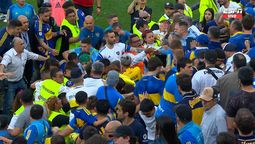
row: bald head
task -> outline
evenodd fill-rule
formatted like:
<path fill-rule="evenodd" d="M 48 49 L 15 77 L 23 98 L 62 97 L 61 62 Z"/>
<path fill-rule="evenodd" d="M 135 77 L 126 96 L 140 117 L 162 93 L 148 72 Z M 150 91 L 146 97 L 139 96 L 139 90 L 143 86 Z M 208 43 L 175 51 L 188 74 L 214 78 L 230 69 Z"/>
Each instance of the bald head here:
<path fill-rule="evenodd" d="M 85 18 L 84 25 L 84 27 L 91 31 L 95 30 L 94 29 L 94 19 L 91 15 L 87 15 Z"/>
<path fill-rule="evenodd" d="M 113 134 L 118 127 L 122 125 L 120 121 L 114 120 L 109 122 L 108 123 L 105 128 L 105 136 L 108 140 L 112 140 L 113 138 L 114 137 L 109 136 Z"/>
<path fill-rule="evenodd" d="M 22 15 L 21 14 L 18 18 L 18 19 L 22 24 L 22 31 L 28 31 L 29 26 L 29 22 L 26 16 Z"/>

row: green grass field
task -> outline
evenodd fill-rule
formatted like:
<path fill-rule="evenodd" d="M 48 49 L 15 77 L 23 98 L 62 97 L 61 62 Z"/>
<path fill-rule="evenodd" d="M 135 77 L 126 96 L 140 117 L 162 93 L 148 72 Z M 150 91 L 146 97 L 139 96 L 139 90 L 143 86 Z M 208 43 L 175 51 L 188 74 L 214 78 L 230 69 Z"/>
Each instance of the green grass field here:
<path fill-rule="evenodd" d="M 127 9 L 132 0 L 102 0 L 102 5 L 101 3 L 102 9 L 101 8 L 101 13 L 98 17 L 96 14 L 93 14 L 94 17 L 96 21 L 96 25 L 98 25 L 104 28 L 107 27 L 108 23 L 107 22 L 107 16 L 110 14 L 117 14 L 119 17 L 120 22 L 123 26 L 123 28 L 129 30 L 130 26 L 130 16 L 127 12 Z M 175 0 L 148 0 L 148 6 L 152 8 L 153 12 L 152 16 L 152 20 L 157 21 L 158 21 L 159 17 L 163 15 L 164 11 L 163 9 L 165 1 L 166 2 L 171 2 L 175 3 Z M 187 0 L 187 4 L 190 6 L 191 6 L 199 1 L 200 0 Z M 33 5 L 34 5 L 35 9 L 37 10 L 36 0 L 27 0 L 27 2 Z M 198 10 L 197 10 L 193 12 L 194 14 L 194 18 L 197 19 L 199 15 L 198 12 Z M 0 27 L 2 27 L 6 25 L 6 23 L 3 23 L 1 20 L 0 23 Z M 12 1 L 15 2 L 15 0 Z"/>

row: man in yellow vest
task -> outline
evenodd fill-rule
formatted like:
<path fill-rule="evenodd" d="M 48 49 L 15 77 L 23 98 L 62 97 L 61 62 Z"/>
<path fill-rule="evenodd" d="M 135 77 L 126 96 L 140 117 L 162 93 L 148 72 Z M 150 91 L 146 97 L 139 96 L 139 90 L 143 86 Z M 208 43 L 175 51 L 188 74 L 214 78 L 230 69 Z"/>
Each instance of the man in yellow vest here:
<path fill-rule="evenodd" d="M 61 30 L 66 32 L 66 36 L 62 37 L 61 43 L 61 47 L 58 46 L 58 49 L 59 53 L 63 53 L 65 51 L 69 50 L 74 49 L 80 46 L 79 38 L 80 32 L 80 30 L 78 24 L 76 20 L 76 15 L 74 10 L 72 9 L 67 9 L 66 12 L 65 18 L 62 22 L 61 26 Z M 63 58 L 62 55 L 59 55 L 60 60 L 61 59 Z"/>
<path fill-rule="evenodd" d="M 159 24 L 161 21 L 168 20 L 171 24 L 172 22 L 172 15 L 174 11 L 174 7 L 172 3 L 168 2 L 166 4 L 165 2 L 164 9 L 165 14 L 163 16 L 162 15 L 158 21 Z"/>
<path fill-rule="evenodd" d="M 58 96 L 59 94 L 60 93 L 65 90 L 66 87 L 63 85 L 64 81 L 64 75 L 62 71 L 58 68 L 53 68 L 50 73 L 51 79 L 44 80 L 41 85 L 40 92 L 39 101 L 43 103 L 45 103 L 49 97 L 54 96 Z"/>

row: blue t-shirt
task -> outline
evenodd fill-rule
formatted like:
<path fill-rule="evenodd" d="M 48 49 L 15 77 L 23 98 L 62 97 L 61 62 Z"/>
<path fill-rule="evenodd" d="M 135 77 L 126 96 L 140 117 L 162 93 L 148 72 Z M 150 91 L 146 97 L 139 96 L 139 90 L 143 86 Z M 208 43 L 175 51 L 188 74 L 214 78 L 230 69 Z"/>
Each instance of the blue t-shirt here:
<path fill-rule="evenodd" d="M 193 144 L 204 144 L 204 141 L 202 132 L 200 127 L 196 125 L 193 121 L 192 121 L 188 123 L 183 127 L 182 127 L 178 133 L 178 137 L 179 139 L 182 144 L 188 144 L 186 143 Z"/>
<path fill-rule="evenodd" d="M 84 26 L 85 16 L 84 12 L 82 10 L 78 9 L 77 12 L 78 18 L 78 22 L 79 28 L 82 28 Z"/>
<path fill-rule="evenodd" d="M 123 96 L 114 88 L 110 86 L 104 87 L 106 86 L 102 86 L 100 87 L 99 87 L 97 92 L 96 95 L 97 99 L 99 100 L 103 100 L 107 99 L 109 102 L 111 109 L 114 110 L 117 105 L 119 101 L 123 99 Z M 105 93 L 105 89 L 106 89 L 107 95 L 106 97 Z"/>
<path fill-rule="evenodd" d="M 74 115 L 74 117 L 70 122 L 68 126 L 74 130 L 74 131 L 79 133 L 82 127 L 84 127 L 86 125 L 92 125 L 93 127 L 93 123 L 98 120 L 97 119 L 97 118 L 91 114 L 89 110 L 88 110 L 84 107 L 78 107 L 78 108 L 72 111 L 72 112 Z"/>
<path fill-rule="evenodd" d="M 25 130 L 24 133 L 24 137 L 27 141 L 27 144 L 33 144 L 35 143 L 40 144 L 44 144 L 44 142 L 47 136 L 49 136 L 51 133 L 51 129 L 49 124 L 46 120 L 40 119 L 42 120 L 36 120 L 31 123 Z"/>
<path fill-rule="evenodd" d="M 91 38 L 91 42 L 93 43 L 91 43 L 94 48 L 98 48 L 100 47 L 99 44 L 101 44 L 102 41 L 104 36 L 104 32 L 103 29 L 98 26 L 94 26 L 94 31 L 92 32 L 89 30 L 85 28 L 82 29 L 80 33 L 80 40 L 84 40 L 82 39 L 89 37 Z"/>
<path fill-rule="evenodd" d="M 129 126 L 134 132 L 134 134 L 137 138 L 139 143 L 142 144 L 147 144 L 148 142 L 148 138 L 146 128 L 140 123 L 136 120 L 134 120 L 133 123 L 132 122 Z"/>
<path fill-rule="evenodd" d="M 34 8 L 32 5 L 26 3 L 23 7 L 21 7 L 16 3 L 11 6 L 10 7 L 7 13 L 8 15 L 8 20 L 11 20 L 16 19 L 21 15 L 23 15 L 27 17 L 29 21 L 32 20 L 33 16 L 34 17 L 35 14 L 36 16 Z"/>
<path fill-rule="evenodd" d="M 119 38 L 119 42 L 126 43 L 128 40 L 131 34 L 130 32 L 126 31 L 124 31 L 124 35 L 120 35 Z"/>
<path fill-rule="evenodd" d="M 213 49 L 222 48 L 221 45 L 221 43 L 219 42 L 209 41 L 208 45 L 208 49 Z"/>
<path fill-rule="evenodd" d="M 14 138 L 9 134 L 7 130 L 0 130 L 0 137 L 5 137 L 9 139 L 10 139 Z M 1 141 L 0 139 L 0 144 L 5 144 Z"/>
<path fill-rule="evenodd" d="M 245 40 L 249 40 L 250 42 L 250 46 L 253 47 L 255 46 L 254 40 L 253 39 L 253 35 L 251 34 L 237 34 L 235 35 L 231 37 L 230 36 L 229 43 L 235 44 L 237 47 L 237 51 L 239 52 L 246 48 L 245 45 Z"/>
<path fill-rule="evenodd" d="M 110 24 L 109 26 L 105 28 L 104 32 L 109 31 L 107 30 L 112 30 L 112 26 Z"/>
<path fill-rule="evenodd" d="M 11 49 L 12 48 L 11 43 L 14 37 L 14 36 L 9 35 L 6 30 L 6 28 L 2 28 L 0 31 L 0 56 L 3 57 L 4 53 Z"/>

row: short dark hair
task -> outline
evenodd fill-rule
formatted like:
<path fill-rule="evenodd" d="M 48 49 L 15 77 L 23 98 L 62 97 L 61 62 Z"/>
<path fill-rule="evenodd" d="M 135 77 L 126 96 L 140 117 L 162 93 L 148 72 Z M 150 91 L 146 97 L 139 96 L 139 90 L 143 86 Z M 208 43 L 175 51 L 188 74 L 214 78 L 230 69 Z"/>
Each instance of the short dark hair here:
<path fill-rule="evenodd" d="M 107 115 L 108 111 L 109 113 L 110 105 L 108 100 L 98 100 L 96 105 L 96 109 L 98 114 Z"/>
<path fill-rule="evenodd" d="M 238 128 L 241 132 L 242 133 L 246 135 L 249 134 L 253 131 L 253 127 L 252 127 L 254 124 L 255 120 L 254 116 L 250 110 L 246 108 L 240 108 L 237 112 L 236 116 L 235 117 L 235 123 L 236 123 Z"/>
<path fill-rule="evenodd" d="M 251 30 L 253 28 L 254 24 L 254 17 L 250 15 L 245 15 L 242 19 L 242 25 L 245 30 Z"/>
<path fill-rule="evenodd" d="M 67 70 L 71 70 L 75 68 L 79 68 L 78 65 L 71 61 L 68 61 L 65 66 L 65 72 Z"/>
<path fill-rule="evenodd" d="M 95 134 L 99 134 L 98 130 L 94 127 L 92 126 L 85 126 L 82 130 L 82 131 L 79 136 L 82 140 L 86 140 L 85 141 L 91 137 Z"/>
<path fill-rule="evenodd" d="M 10 117 L 9 117 L 6 115 L 0 115 L 0 130 L 5 130 L 7 128 L 10 121 Z"/>
<path fill-rule="evenodd" d="M 154 108 L 154 104 L 152 100 L 148 99 L 143 99 L 141 103 L 140 104 L 140 111 L 145 112 L 149 112 L 153 110 Z"/>
<path fill-rule="evenodd" d="M 245 67 L 240 68 L 238 72 L 238 77 L 242 85 L 247 86 L 253 85 L 253 71 L 249 66 L 245 66 Z"/>
<path fill-rule="evenodd" d="M 51 11 L 50 10 L 48 7 L 40 7 L 38 10 L 38 15 L 44 14 Z"/>
<path fill-rule="evenodd" d="M 233 20 L 231 24 L 234 25 L 234 29 L 238 31 L 242 31 L 242 24 L 240 20 L 236 19 L 234 20 Z"/>
<path fill-rule="evenodd" d="M 9 24 L 8 22 L 7 28 L 13 29 L 17 27 L 21 27 L 22 25 L 22 23 L 18 20 L 10 20 Z"/>
<path fill-rule="evenodd" d="M 178 25 L 186 28 L 187 29 L 188 29 L 188 25 L 189 26 L 187 22 L 183 20 L 177 22 Z"/>
<path fill-rule="evenodd" d="M 66 1 L 62 6 L 63 9 L 67 9 L 71 7 L 74 7 L 74 5 L 72 1 Z"/>
<path fill-rule="evenodd" d="M 186 68 L 184 67 L 188 64 L 191 64 L 192 63 L 190 59 L 184 57 L 178 60 L 177 61 L 177 70 L 179 73 L 181 68 Z"/>
<path fill-rule="evenodd" d="M 186 104 L 179 104 L 175 106 L 174 109 L 176 114 L 180 121 L 184 123 L 185 124 L 191 121 L 192 121 L 192 111 L 190 107 L 191 106 L 189 106 Z"/>
<path fill-rule="evenodd" d="M 218 39 L 220 38 L 220 31 L 219 27 L 215 26 L 211 26 L 208 31 L 209 34 L 210 32 L 210 34 L 213 38 Z"/>
<path fill-rule="evenodd" d="M 143 26 L 148 24 L 148 22 L 147 21 L 141 18 L 138 20 L 137 19 L 136 26 L 136 27 L 138 30 L 142 27 L 145 27 Z"/>
<path fill-rule="evenodd" d="M 50 74 L 51 78 L 56 77 L 57 73 L 61 71 L 61 69 L 57 68 L 53 68 L 52 70 L 51 68 Z"/>
<path fill-rule="evenodd" d="M 74 13 L 76 15 L 75 11 L 73 9 L 69 8 L 65 10 L 65 16 L 67 17 L 69 14 Z"/>
<path fill-rule="evenodd" d="M 87 44 L 91 45 L 91 38 L 89 37 L 84 38 L 82 41 L 81 39 L 81 43 Z"/>
<path fill-rule="evenodd" d="M 30 114 L 31 118 L 37 120 L 41 119 L 43 115 L 43 111 L 44 113 L 43 108 L 41 105 L 35 104 L 31 107 Z"/>
<path fill-rule="evenodd" d="M 116 27 L 122 28 L 121 24 L 118 22 L 116 22 L 112 24 L 112 29 L 118 28 Z"/>
<path fill-rule="evenodd" d="M 216 139 L 217 144 L 237 144 L 237 141 L 236 136 L 230 133 L 226 132 L 222 132 L 220 133 L 219 133 Z"/>
<path fill-rule="evenodd" d="M 75 97 L 76 103 L 80 105 L 81 104 L 83 104 L 87 102 L 87 93 L 83 91 L 80 91 L 76 93 Z"/>
<path fill-rule="evenodd" d="M 176 82 L 179 87 L 180 87 L 182 91 L 187 92 L 188 92 L 192 90 L 192 86 L 191 77 L 187 74 L 179 74 L 181 75 L 177 75 Z"/>
<path fill-rule="evenodd" d="M 236 53 L 233 57 L 233 63 L 237 69 L 242 68 L 240 67 L 246 66 L 247 62 L 246 64 L 246 58 L 243 54 L 239 53 L 237 55 Z"/>
<path fill-rule="evenodd" d="M 51 144 L 67 144 L 65 142 L 65 138 L 63 136 L 57 135 L 53 135 L 51 138 Z"/>
<path fill-rule="evenodd" d="M 215 64 L 217 61 L 217 56 L 218 58 L 216 50 L 212 49 L 208 49 L 210 50 L 206 50 L 204 54 L 204 57 L 207 63 L 211 64 Z"/>
<path fill-rule="evenodd" d="M 93 144 L 91 143 L 96 144 L 107 144 L 108 143 L 106 138 L 102 136 L 99 134 L 95 134 L 88 139 L 87 140 L 85 143 L 86 144 Z"/>
<path fill-rule="evenodd" d="M 249 65 L 253 70 L 255 73 L 255 58 L 252 58 L 249 63 Z"/>
<path fill-rule="evenodd" d="M 95 108 L 97 104 L 97 100 L 98 101 L 96 96 L 90 96 L 88 99 L 88 101 L 86 106 L 88 110 L 91 110 Z"/>
<path fill-rule="evenodd" d="M 78 57 L 76 53 L 75 52 L 71 52 L 68 56 L 68 61 L 72 61 L 76 59 L 78 59 Z"/>
<path fill-rule="evenodd" d="M 151 57 L 153 58 L 149 59 L 147 66 L 148 70 L 150 71 L 154 71 L 158 68 L 157 67 L 163 66 L 163 64 L 161 60 L 157 57 Z"/>
<path fill-rule="evenodd" d="M 107 17 L 108 21 L 109 21 L 115 17 L 119 17 L 115 14 L 111 14 Z"/>
<path fill-rule="evenodd" d="M 132 118 L 133 117 L 134 117 L 136 109 L 136 104 L 130 100 L 124 99 L 120 101 L 119 104 L 121 106 L 123 113 L 124 113 L 128 112 L 128 116 Z"/>
<path fill-rule="evenodd" d="M 114 33 L 115 34 L 113 30 L 106 30 L 104 33 L 105 36 L 108 36 L 109 33 Z"/>
<path fill-rule="evenodd" d="M 31 89 L 25 89 L 23 93 L 23 94 L 20 99 L 21 99 L 21 101 L 25 103 L 29 103 L 33 102 L 34 98 L 33 93 Z"/>

